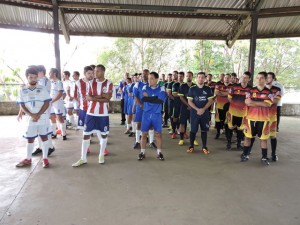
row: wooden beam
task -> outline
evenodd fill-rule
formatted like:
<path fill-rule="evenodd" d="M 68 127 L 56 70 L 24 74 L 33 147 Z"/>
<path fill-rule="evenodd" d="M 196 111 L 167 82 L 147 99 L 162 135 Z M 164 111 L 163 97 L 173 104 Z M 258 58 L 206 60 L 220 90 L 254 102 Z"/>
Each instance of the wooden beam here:
<path fill-rule="evenodd" d="M 60 80 L 61 78 L 61 71 L 60 54 L 59 37 L 60 32 L 59 27 L 59 8 L 57 2 L 57 0 L 52 0 L 53 8 L 53 24 L 54 42 L 55 58 L 56 66 L 56 70 L 57 68 L 59 72 L 58 77 Z"/>
<path fill-rule="evenodd" d="M 66 23 L 65 17 L 64 14 L 63 9 L 59 8 L 58 13 L 59 11 L 59 15 L 60 27 L 65 38 L 66 43 L 69 44 L 70 42 L 70 37 L 69 33 L 68 26 Z"/>

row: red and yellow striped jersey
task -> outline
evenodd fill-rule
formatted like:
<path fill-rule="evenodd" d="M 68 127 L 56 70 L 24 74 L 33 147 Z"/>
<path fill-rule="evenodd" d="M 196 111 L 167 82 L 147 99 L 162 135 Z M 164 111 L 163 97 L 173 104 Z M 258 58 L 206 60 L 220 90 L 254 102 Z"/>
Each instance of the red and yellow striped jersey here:
<path fill-rule="evenodd" d="M 247 114 L 247 105 L 245 104 L 246 94 L 246 93 L 250 91 L 252 87 L 249 85 L 247 85 L 244 89 L 241 84 L 234 84 L 231 88 L 228 95 L 228 98 L 232 100 L 230 102 L 229 113 L 232 115 L 238 117 L 245 117 Z"/>

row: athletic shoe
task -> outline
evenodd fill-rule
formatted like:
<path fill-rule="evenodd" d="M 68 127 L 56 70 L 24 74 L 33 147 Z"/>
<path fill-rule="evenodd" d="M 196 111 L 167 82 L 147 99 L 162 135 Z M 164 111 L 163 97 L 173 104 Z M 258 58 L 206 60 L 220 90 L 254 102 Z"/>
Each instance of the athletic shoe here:
<path fill-rule="evenodd" d="M 107 156 L 109 154 L 107 149 L 105 149 L 104 152 L 104 156 Z"/>
<path fill-rule="evenodd" d="M 227 143 L 226 148 L 226 150 L 230 151 L 231 149 L 231 144 L 229 143 Z"/>
<path fill-rule="evenodd" d="M 172 126 L 170 125 L 168 128 L 168 130 L 172 130 Z"/>
<path fill-rule="evenodd" d="M 120 126 L 121 125 L 125 125 L 125 122 L 121 122 Z"/>
<path fill-rule="evenodd" d="M 127 130 L 123 133 L 126 134 L 130 134 L 130 130 Z"/>
<path fill-rule="evenodd" d="M 133 147 L 133 149 L 139 149 L 141 147 L 140 144 L 141 143 L 136 142 Z"/>
<path fill-rule="evenodd" d="M 71 166 L 74 167 L 78 167 L 82 165 L 87 164 L 87 161 L 85 161 L 81 159 L 79 160 Z"/>
<path fill-rule="evenodd" d="M 278 161 L 278 156 L 277 155 L 273 155 L 272 158 L 273 163 L 274 162 Z"/>
<path fill-rule="evenodd" d="M 270 165 L 268 158 L 266 158 L 262 157 L 261 160 L 262 163 L 266 165 Z"/>
<path fill-rule="evenodd" d="M 172 139 L 176 139 L 176 133 L 173 133 L 171 136 Z"/>
<path fill-rule="evenodd" d="M 208 155 L 210 153 L 208 149 L 206 148 L 202 148 L 203 153 L 206 155 Z"/>
<path fill-rule="evenodd" d="M 194 145 L 197 146 L 199 145 L 197 141 L 198 140 L 194 140 Z"/>
<path fill-rule="evenodd" d="M 55 135 L 53 134 L 51 135 L 52 139 L 58 138 L 57 137 L 56 133 Z"/>
<path fill-rule="evenodd" d="M 184 145 L 184 140 L 180 140 L 178 144 L 179 145 Z"/>
<path fill-rule="evenodd" d="M 32 156 L 35 156 L 42 153 L 42 149 L 38 148 L 36 148 L 36 149 L 32 154 Z"/>
<path fill-rule="evenodd" d="M 99 164 L 104 164 L 105 163 L 104 156 L 105 155 L 100 155 L 99 158 Z"/>
<path fill-rule="evenodd" d="M 145 157 L 145 155 L 142 151 L 138 156 L 138 160 L 143 160 Z"/>
<path fill-rule="evenodd" d="M 50 156 L 55 150 L 54 146 L 53 148 L 49 148 L 48 151 L 48 156 Z"/>
<path fill-rule="evenodd" d="M 152 148 L 158 149 L 157 148 L 157 147 L 155 143 L 153 142 L 148 145 Z"/>
<path fill-rule="evenodd" d="M 22 167 L 26 166 L 31 165 L 31 159 L 27 160 L 29 159 L 25 159 L 21 161 L 15 166 L 18 167 Z"/>
<path fill-rule="evenodd" d="M 170 129 L 169 134 L 172 135 L 173 133 L 172 129 L 171 131 Z"/>
<path fill-rule="evenodd" d="M 158 159 L 163 161 L 164 159 L 164 157 L 162 153 L 160 152 L 157 156 Z"/>
<path fill-rule="evenodd" d="M 67 135 L 63 136 L 63 139 L 64 141 L 67 140 L 67 136 L 65 136 Z"/>
<path fill-rule="evenodd" d="M 128 135 L 128 137 L 135 137 L 135 133 L 134 132 L 130 132 Z"/>
<path fill-rule="evenodd" d="M 220 135 L 220 133 L 217 133 L 215 137 L 215 139 L 219 139 Z"/>
<path fill-rule="evenodd" d="M 48 159 L 44 158 L 46 159 L 41 160 L 44 162 L 42 162 L 43 164 L 43 168 L 48 168 L 49 167 L 49 163 Z"/>
<path fill-rule="evenodd" d="M 90 148 L 87 149 L 87 154 L 91 153 L 90 152 Z"/>
<path fill-rule="evenodd" d="M 184 138 L 187 139 L 190 137 L 185 133 L 184 134 Z"/>
<path fill-rule="evenodd" d="M 193 153 L 194 151 L 194 147 L 190 146 L 188 150 L 187 149 L 187 153 Z"/>
<path fill-rule="evenodd" d="M 244 162 L 249 160 L 249 156 L 247 155 L 241 154 L 241 162 Z"/>

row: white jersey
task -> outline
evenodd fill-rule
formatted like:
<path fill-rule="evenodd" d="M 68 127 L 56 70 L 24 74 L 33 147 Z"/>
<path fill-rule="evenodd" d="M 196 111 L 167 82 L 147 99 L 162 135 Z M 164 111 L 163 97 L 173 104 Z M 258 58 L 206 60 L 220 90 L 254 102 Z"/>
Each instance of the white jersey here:
<path fill-rule="evenodd" d="M 44 78 L 39 78 L 38 80 L 38 84 L 42 86 L 46 87 L 47 90 L 50 95 L 51 88 L 51 84 L 50 80 L 46 77 L 42 77 Z"/>
<path fill-rule="evenodd" d="M 277 106 L 282 106 L 282 98 L 285 92 L 284 86 L 280 83 L 278 81 L 274 81 L 273 83 L 272 81 L 272 85 L 281 89 L 281 98 L 279 102 L 278 101 Z"/>
<path fill-rule="evenodd" d="M 63 88 L 65 93 L 67 93 L 68 90 L 70 90 L 70 85 L 71 81 L 70 80 L 66 80 L 62 82 L 63 84 Z"/>
<path fill-rule="evenodd" d="M 20 89 L 18 98 L 17 103 L 18 104 L 24 104 L 28 110 L 32 113 L 38 113 L 44 104 L 44 103 L 48 101 L 48 102 L 52 100 L 46 88 L 40 85 L 38 85 L 34 88 L 30 88 L 26 85 Z M 49 123 L 49 114 L 45 111 L 40 117 L 40 118 L 37 122 L 33 122 L 31 117 L 26 114 L 25 120 L 29 126 L 32 125 L 45 125 Z"/>
<path fill-rule="evenodd" d="M 103 94 L 108 94 L 106 93 L 112 94 L 113 92 L 113 86 L 112 82 L 111 82 L 106 79 L 102 82 L 97 81 L 97 80 L 98 79 L 94 78 L 89 85 L 90 85 L 88 95 L 93 96 L 100 96 Z M 87 113 L 88 115 L 97 116 L 108 116 L 109 104 L 108 102 L 98 102 L 90 101 L 89 104 Z"/>
<path fill-rule="evenodd" d="M 51 87 L 50 96 L 52 99 L 56 98 L 56 97 L 60 92 L 64 92 L 63 83 L 59 80 L 55 80 L 57 81 L 51 81 Z M 63 96 L 61 96 L 59 100 L 56 101 L 52 104 L 57 104 L 62 103 L 63 105 Z"/>

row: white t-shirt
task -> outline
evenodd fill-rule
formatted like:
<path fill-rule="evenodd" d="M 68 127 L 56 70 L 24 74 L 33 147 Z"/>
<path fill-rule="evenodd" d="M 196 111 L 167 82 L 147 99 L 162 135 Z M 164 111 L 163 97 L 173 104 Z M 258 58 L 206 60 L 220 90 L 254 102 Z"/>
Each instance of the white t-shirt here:
<path fill-rule="evenodd" d="M 284 96 L 285 90 L 283 85 L 277 81 L 273 81 L 272 84 L 273 85 L 281 89 L 281 98 L 279 102 L 278 101 L 277 106 L 282 106 L 282 97 Z"/>
<path fill-rule="evenodd" d="M 46 88 L 49 94 L 51 90 L 51 84 L 50 80 L 46 77 L 42 77 L 44 78 L 39 78 L 38 80 L 38 84 L 42 86 L 46 87 Z"/>
<path fill-rule="evenodd" d="M 28 110 L 32 113 L 38 113 L 44 104 L 44 103 L 48 101 L 48 102 L 52 100 L 46 88 L 40 85 L 38 85 L 34 88 L 30 88 L 26 85 L 20 89 L 17 101 L 17 104 L 24 104 Z M 33 122 L 31 117 L 30 116 L 26 114 L 25 118 L 25 122 L 30 126 L 31 125 L 44 125 L 49 123 L 49 115 L 46 110 L 40 117 L 40 118 L 37 122 Z"/>

